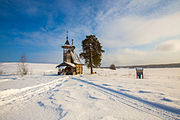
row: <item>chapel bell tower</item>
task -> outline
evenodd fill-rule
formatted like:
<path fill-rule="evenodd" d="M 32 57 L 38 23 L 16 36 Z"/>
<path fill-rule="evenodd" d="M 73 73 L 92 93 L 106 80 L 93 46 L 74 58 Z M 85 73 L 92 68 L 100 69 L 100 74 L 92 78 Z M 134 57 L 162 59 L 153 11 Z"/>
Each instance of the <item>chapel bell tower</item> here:
<path fill-rule="evenodd" d="M 73 46 L 73 41 L 71 46 L 68 40 L 68 30 L 67 33 L 66 41 L 64 45 L 63 47 L 62 45 L 63 51 L 63 62 L 66 63 L 64 62 L 71 63 L 72 62 L 71 57 L 71 53 L 69 52 L 74 52 L 75 46 Z"/>

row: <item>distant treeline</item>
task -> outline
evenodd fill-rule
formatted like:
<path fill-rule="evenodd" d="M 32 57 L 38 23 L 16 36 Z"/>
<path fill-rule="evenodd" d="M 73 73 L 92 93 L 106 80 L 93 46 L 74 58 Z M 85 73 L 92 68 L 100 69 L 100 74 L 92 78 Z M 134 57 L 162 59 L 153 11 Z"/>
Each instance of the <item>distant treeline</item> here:
<path fill-rule="evenodd" d="M 131 69 L 139 67 L 144 68 L 180 68 L 180 63 L 173 63 L 171 64 L 157 64 L 143 65 L 138 65 L 124 66 L 116 66 L 116 68 L 131 68 Z M 110 68 L 108 67 L 100 67 L 103 68 Z"/>

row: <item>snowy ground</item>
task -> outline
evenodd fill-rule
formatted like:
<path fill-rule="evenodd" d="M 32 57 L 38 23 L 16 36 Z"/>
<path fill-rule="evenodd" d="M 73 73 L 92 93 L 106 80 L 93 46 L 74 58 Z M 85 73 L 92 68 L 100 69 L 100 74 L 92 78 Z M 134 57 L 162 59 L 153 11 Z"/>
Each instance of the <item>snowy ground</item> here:
<path fill-rule="evenodd" d="M 0 63 L 0 71 L 3 71 L 3 75 L 0 75 L 0 120 L 58 120 L 60 119 L 67 120 L 131 120 L 152 119 L 156 120 L 161 119 L 180 119 L 180 68 L 145 69 L 144 71 L 145 79 L 135 79 L 135 69 L 119 69 L 114 71 L 107 69 L 94 69 L 98 73 L 94 75 L 89 75 L 89 70 L 84 68 L 84 75 L 68 76 L 56 76 L 57 70 L 54 64 L 42 64 L 28 63 L 29 72 L 31 74 L 23 77 L 16 75 L 17 71 L 17 63 Z"/>

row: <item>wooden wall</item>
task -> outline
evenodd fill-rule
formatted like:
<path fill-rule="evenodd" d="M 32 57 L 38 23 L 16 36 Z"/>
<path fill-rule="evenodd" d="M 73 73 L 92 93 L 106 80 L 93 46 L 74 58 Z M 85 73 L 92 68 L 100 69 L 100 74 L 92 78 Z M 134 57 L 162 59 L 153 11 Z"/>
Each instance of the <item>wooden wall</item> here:
<path fill-rule="evenodd" d="M 79 74 L 83 74 L 83 71 L 82 64 L 77 64 L 76 67 L 76 73 Z"/>

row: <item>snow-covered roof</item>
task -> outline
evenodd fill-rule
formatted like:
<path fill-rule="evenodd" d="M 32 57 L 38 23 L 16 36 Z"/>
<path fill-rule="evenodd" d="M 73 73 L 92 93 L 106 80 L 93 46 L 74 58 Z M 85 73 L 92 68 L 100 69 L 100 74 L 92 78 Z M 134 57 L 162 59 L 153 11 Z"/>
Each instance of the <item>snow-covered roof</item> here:
<path fill-rule="evenodd" d="M 79 58 L 76 53 L 71 51 L 71 55 L 73 60 L 75 64 L 82 64 Z"/>
<path fill-rule="evenodd" d="M 59 67 L 58 68 L 62 66 L 69 66 L 67 65 L 74 67 L 76 67 L 75 64 L 67 62 L 63 62 L 65 63 L 62 63 L 55 67 Z"/>
<path fill-rule="evenodd" d="M 64 62 L 67 64 L 73 67 L 76 67 L 75 64 L 67 62 Z"/>
<path fill-rule="evenodd" d="M 61 66 L 59 67 L 57 68 L 59 69 L 64 69 L 68 66 Z"/>

